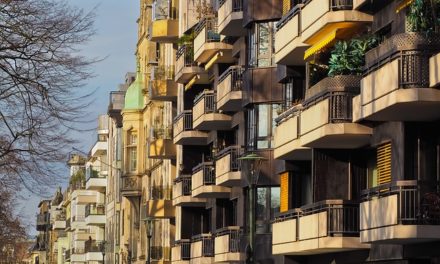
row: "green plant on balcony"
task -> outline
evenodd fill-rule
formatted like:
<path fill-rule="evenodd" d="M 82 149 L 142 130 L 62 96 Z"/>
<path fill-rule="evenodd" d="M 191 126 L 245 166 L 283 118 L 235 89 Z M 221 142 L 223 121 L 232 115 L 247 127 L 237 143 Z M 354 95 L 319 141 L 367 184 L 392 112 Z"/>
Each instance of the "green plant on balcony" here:
<path fill-rule="evenodd" d="M 329 62 L 328 76 L 347 75 L 361 75 L 363 71 L 363 67 L 365 63 L 365 56 L 366 52 L 375 47 L 379 44 L 379 39 L 375 36 L 370 36 L 363 38 L 354 38 L 348 41 L 339 41 L 335 44 L 334 48 L 331 52 Z"/>
<path fill-rule="evenodd" d="M 179 46 L 191 44 L 193 43 L 195 36 L 194 32 L 192 32 L 188 34 L 184 34 L 178 39 L 177 43 Z"/>
<path fill-rule="evenodd" d="M 82 184 L 85 182 L 85 174 L 84 170 L 80 169 L 72 175 L 69 181 L 70 186 L 71 185 Z"/>
<path fill-rule="evenodd" d="M 410 6 L 407 14 L 407 18 L 410 28 L 411 32 L 423 32 L 430 33 L 434 32 L 439 33 L 440 19 L 438 16 L 438 11 L 440 7 L 440 0 L 415 0 Z"/>

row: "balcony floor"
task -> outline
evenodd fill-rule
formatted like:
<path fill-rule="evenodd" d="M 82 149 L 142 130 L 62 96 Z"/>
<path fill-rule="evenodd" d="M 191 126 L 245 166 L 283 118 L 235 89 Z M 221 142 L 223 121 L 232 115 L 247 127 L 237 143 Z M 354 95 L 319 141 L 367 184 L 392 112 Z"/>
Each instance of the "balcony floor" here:
<path fill-rule="evenodd" d="M 241 186 L 242 180 L 242 175 L 241 171 L 232 171 L 228 172 L 219 176 L 216 176 L 216 185 L 228 187 Z"/>
<path fill-rule="evenodd" d="M 203 198 L 197 198 L 190 196 L 181 196 L 174 199 L 172 205 L 175 206 L 195 207 L 198 207 L 205 206 L 206 200 Z"/>
<path fill-rule="evenodd" d="M 229 198 L 231 192 L 231 188 L 225 187 L 214 185 L 203 185 L 192 190 L 192 197 L 197 198 Z"/>
<path fill-rule="evenodd" d="M 312 154 L 311 148 L 303 147 L 302 148 L 300 139 L 296 139 L 289 142 L 281 146 L 277 146 L 274 150 L 274 159 L 289 160 L 311 160 Z"/>
<path fill-rule="evenodd" d="M 245 32 L 245 31 L 242 24 L 243 24 L 243 13 L 244 12 L 241 11 L 237 12 L 233 12 L 229 13 L 226 17 L 224 17 L 223 21 L 219 21 L 218 28 L 220 34 L 227 36 L 242 36 Z"/>
<path fill-rule="evenodd" d="M 215 263 L 242 263 L 246 258 L 244 253 L 237 252 L 231 253 L 233 252 L 226 252 L 228 253 L 216 254 L 215 255 L 214 259 Z"/>
<path fill-rule="evenodd" d="M 197 66 L 193 66 L 191 67 L 186 67 L 182 68 L 179 72 L 176 73 L 175 78 L 175 82 L 179 83 L 184 84 L 188 83 L 193 77 L 197 75 L 200 78 L 194 83 L 197 84 L 205 84 L 209 83 L 208 76 L 206 72 L 203 68 Z"/>
<path fill-rule="evenodd" d="M 432 241 L 436 240 L 440 240 L 440 225 L 394 225 L 392 226 L 388 226 L 382 227 L 361 231 L 360 236 L 360 241 L 363 243 L 390 243 L 395 244 L 416 243 Z"/>
<path fill-rule="evenodd" d="M 193 130 L 189 131 L 184 131 L 175 136 L 173 140 L 174 144 L 185 145 L 207 145 L 208 134 L 205 132 Z"/>
<path fill-rule="evenodd" d="M 231 125 L 232 117 L 228 115 L 217 113 L 206 113 L 208 114 L 203 114 L 199 117 L 193 121 L 193 127 L 194 129 L 203 130 L 227 130 L 231 129 Z"/>
<path fill-rule="evenodd" d="M 228 93 L 227 93 L 224 97 L 217 100 L 217 106 L 218 110 L 227 111 L 241 111 L 242 107 L 242 97 L 243 99 L 242 91 L 232 91 Z"/>

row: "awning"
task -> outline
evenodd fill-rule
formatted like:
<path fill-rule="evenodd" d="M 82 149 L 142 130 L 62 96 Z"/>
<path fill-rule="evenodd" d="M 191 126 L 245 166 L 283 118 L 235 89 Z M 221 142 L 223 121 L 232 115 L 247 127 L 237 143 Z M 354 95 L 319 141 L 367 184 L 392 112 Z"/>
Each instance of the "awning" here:
<path fill-rule="evenodd" d="M 322 39 L 313 45 L 305 51 L 304 56 L 304 60 L 306 60 L 306 59 L 332 44 L 337 40 L 337 33 L 338 29 L 335 29 Z"/>
<path fill-rule="evenodd" d="M 396 9 L 396 13 L 398 13 L 405 8 L 410 5 L 415 1 L 413 0 L 404 0 L 400 3 L 399 3 Z"/>
<path fill-rule="evenodd" d="M 189 90 L 195 83 L 200 77 L 197 75 L 195 75 L 185 86 L 185 91 Z"/>
<path fill-rule="evenodd" d="M 219 58 L 223 56 L 223 53 L 221 52 L 217 52 L 205 65 L 204 67 L 206 71 L 207 70 L 219 59 Z"/>

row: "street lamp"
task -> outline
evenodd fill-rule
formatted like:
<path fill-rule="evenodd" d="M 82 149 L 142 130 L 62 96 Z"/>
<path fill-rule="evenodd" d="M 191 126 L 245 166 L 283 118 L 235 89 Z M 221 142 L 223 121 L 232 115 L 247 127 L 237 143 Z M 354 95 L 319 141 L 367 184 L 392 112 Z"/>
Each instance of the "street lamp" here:
<path fill-rule="evenodd" d="M 106 250 L 105 252 L 106 248 L 106 241 L 101 241 L 103 242 L 99 243 L 99 249 L 102 254 L 103 258 L 103 263 L 105 264 L 105 256 Z"/>
<path fill-rule="evenodd" d="M 254 153 L 250 153 L 237 159 L 242 162 L 242 168 L 246 172 L 246 176 L 248 185 L 249 209 L 249 239 L 248 244 L 246 247 L 246 263 L 255 263 L 254 255 L 255 245 L 255 235 L 256 231 L 255 224 L 255 207 L 256 187 L 258 183 L 262 162 L 267 159 Z"/>
<path fill-rule="evenodd" d="M 153 219 L 149 218 L 147 218 L 146 221 L 147 226 L 146 227 L 147 236 L 148 242 L 147 259 L 146 264 L 151 264 L 151 239 L 153 235 Z"/>

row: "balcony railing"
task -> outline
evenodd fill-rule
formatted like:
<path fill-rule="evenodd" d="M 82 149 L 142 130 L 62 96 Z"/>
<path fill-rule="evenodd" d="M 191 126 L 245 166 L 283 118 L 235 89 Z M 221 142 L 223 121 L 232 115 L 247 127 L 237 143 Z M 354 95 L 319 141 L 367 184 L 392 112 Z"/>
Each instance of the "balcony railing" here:
<path fill-rule="evenodd" d="M 173 19 L 177 19 L 177 8 L 172 6 L 172 0 L 156 0 L 153 2 L 152 13 L 152 19 L 153 21 L 160 20 Z"/>
<path fill-rule="evenodd" d="M 239 12 L 243 10 L 243 0 L 232 0 L 232 12 Z M 226 1 L 227 0 L 219 0 L 219 7 L 218 5 L 219 9 Z"/>
<path fill-rule="evenodd" d="M 182 239 L 178 241 L 175 241 L 175 245 L 173 246 L 177 247 L 180 246 L 180 260 L 190 260 L 191 256 L 190 257 L 191 249 L 191 241 L 188 239 Z"/>
<path fill-rule="evenodd" d="M 103 204 L 87 204 L 85 208 L 85 217 L 87 217 L 90 215 L 105 215 L 105 205 Z"/>
<path fill-rule="evenodd" d="M 230 146 L 218 152 L 216 156 L 216 161 L 217 161 L 228 155 L 230 155 L 229 162 L 230 160 L 229 169 L 231 171 L 240 171 L 241 169 L 241 163 L 238 159 L 241 155 L 242 154 L 242 150 L 241 146 L 239 146 L 233 145 L 235 146 Z"/>
<path fill-rule="evenodd" d="M 66 215 L 65 213 L 61 213 L 57 215 L 56 214 L 55 221 L 66 221 Z"/>
<path fill-rule="evenodd" d="M 189 67 L 196 66 L 197 64 L 194 60 L 193 55 L 194 57 L 194 50 L 192 45 L 190 44 L 186 44 L 181 46 L 178 50 L 176 54 L 176 60 L 177 62 L 176 67 L 176 71 L 178 71 L 182 68 L 185 67 Z"/>
<path fill-rule="evenodd" d="M 230 227 L 227 227 L 220 229 L 217 230 L 216 235 L 217 238 L 223 236 L 228 236 L 228 249 L 227 251 L 231 253 L 243 252 L 243 242 L 245 242 L 245 240 L 243 234 L 243 230 L 238 226 L 234 226 Z"/>
<path fill-rule="evenodd" d="M 216 94 L 214 91 L 210 90 L 205 90 L 197 96 L 194 100 L 194 109 L 198 110 L 193 112 L 196 112 L 193 114 L 197 115 L 195 119 L 197 119 L 202 114 L 212 113 L 216 112 Z M 199 105 L 202 104 L 203 102 L 203 105 Z"/>
<path fill-rule="evenodd" d="M 103 175 L 100 173 L 101 167 L 95 166 L 88 166 L 86 170 L 86 178 L 87 180 L 91 178 L 105 178 L 105 175 Z"/>
<path fill-rule="evenodd" d="M 151 186 L 149 192 L 150 196 L 150 200 L 171 200 L 172 198 L 172 186 Z"/>
<path fill-rule="evenodd" d="M 71 254 L 84 254 L 85 252 L 85 248 L 82 248 L 78 247 L 76 248 L 72 248 L 71 250 Z"/>
<path fill-rule="evenodd" d="M 192 237 L 191 242 L 193 243 L 202 242 L 202 246 L 201 257 L 213 257 L 214 255 L 214 240 L 211 234 L 201 234 L 200 235 L 196 235 Z"/>
<path fill-rule="evenodd" d="M 407 225 L 440 225 L 440 187 L 439 183 L 433 182 L 434 183 L 420 182 L 413 180 L 407 180 L 405 181 L 398 181 L 377 186 L 363 191 L 362 196 L 364 201 L 369 201 L 380 198 L 388 197 L 397 194 L 397 223 Z"/>
<path fill-rule="evenodd" d="M 113 91 L 111 92 L 110 93 L 110 97 L 108 110 L 110 111 L 115 110 L 122 110 L 124 106 L 125 100 L 125 92 L 121 91 Z"/>
<path fill-rule="evenodd" d="M 179 133 L 175 133 L 177 134 L 181 133 L 180 132 L 193 130 L 193 117 L 192 110 L 184 110 L 174 119 L 174 123 L 176 124 L 180 121 L 179 120 L 183 119 L 183 124 L 179 131 L 175 131 Z"/>
<path fill-rule="evenodd" d="M 219 42 L 220 40 L 220 35 L 218 32 L 217 19 L 214 17 L 204 17 L 195 28 L 196 39 L 194 45 L 195 47 L 199 47 L 204 43 L 211 42 Z M 203 43 L 196 43 L 198 38 L 203 42 Z M 200 34 L 204 34 L 204 38 L 200 39 Z"/>
<path fill-rule="evenodd" d="M 230 76 L 231 87 L 231 91 L 241 91 L 243 88 L 243 76 L 244 68 L 240 66 L 231 66 L 221 75 L 219 76 L 218 81 L 219 83 L 223 82 L 226 78 Z"/>
<path fill-rule="evenodd" d="M 404 33 L 394 35 L 375 48 L 369 51 L 365 56 L 366 62 L 366 68 L 365 76 L 375 71 L 389 62 L 397 59 L 399 63 L 398 70 L 398 88 L 418 88 L 429 87 L 429 58 L 440 50 L 440 35 L 436 34 L 430 34 L 429 36 L 424 33 L 411 33 Z"/>
<path fill-rule="evenodd" d="M 48 225 L 49 223 L 49 214 L 47 213 L 41 213 L 37 215 L 37 226 L 41 226 Z"/>
<path fill-rule="evenodd" d="M 92 252 L 101 252 L 100 247 L 103 242 L 104 241 L 88 240 L 85 243 L 85 253 Z"/>
<path fill-rule="evenodd" d="M 180 182 L 181 184 L 181 189 L 180 191 L 182 196 L 189 196 L 191 195 L 192 185 L 192 179 L 191 175 L 181 175 L 175 179 L 175 182 L 178 183 Z"/>
<path fill-rule="evenodd" d="M 152 246 L 151 249 L 151 259 L 154 260 L 163 260 L 167 261 L 171 259 L 171 252 L 170 247 L 154 246 Z"/>
<path fill-rule="evenodd" d="M 215 167 L 213 163 L 214 162 L 203 162 L 193 168 L 193 175 L 197 173 L 198 172 L 203 171 L 203 179 L 202 185 L 215 185 Z"/>
<path fill-rule="evenodd" d="M 274 223 L 284 222 L 295 218 L 299 224 L 301 218 L 321 213 L 326 212 L 326 230 L 320 230 L 320 233 L 324 232 L 327 236 L 339 236 L 354 237 L 359 236 L 359 204 L 353 201 L 335 200 L 327 200 L 293 209 L 278 215 L 274 218 Z M 310 239 L 309 235 L 306 235 L 307 238 L 302 238 L 300 235 L 305 232 L 300 232 L 300 225 L 296 224 L 296 237 L 295 241 Z M 317 237 L 310 237 L 312 238 L 317 238 Z"/>

